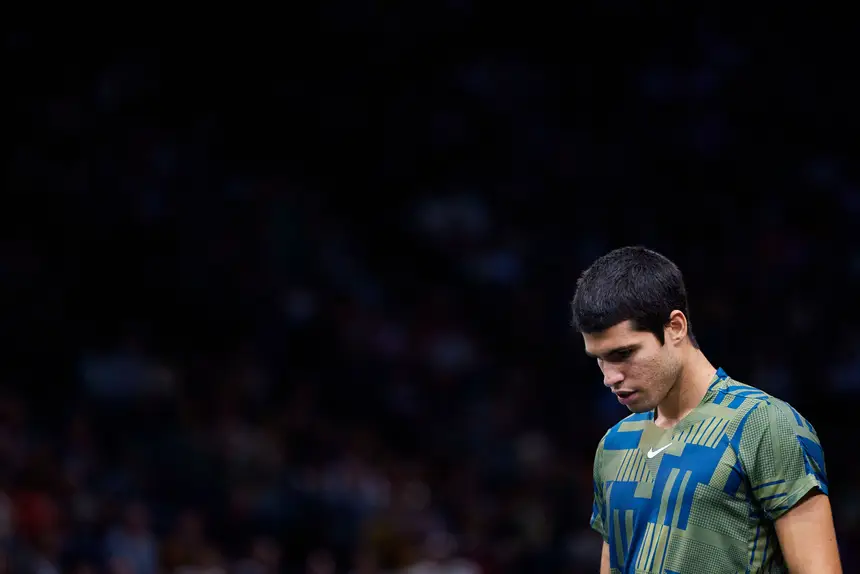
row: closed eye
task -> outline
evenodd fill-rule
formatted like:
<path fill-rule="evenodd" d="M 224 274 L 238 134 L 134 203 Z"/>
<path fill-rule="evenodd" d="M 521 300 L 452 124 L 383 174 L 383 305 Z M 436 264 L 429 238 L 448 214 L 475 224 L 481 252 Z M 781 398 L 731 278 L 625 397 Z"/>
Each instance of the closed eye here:
<path fill-rule="evenodd" d="M 615 350 L 607 354 L 605 360 L 609 362 L 614 363 L 622 362 L 630 358 L 634 354 L 635 350 L 634 348 L 624 348 Z"/>
<path fill-rule="evenodd" d="M 593 359 L 597 359 L 599 363 L 604 362 L 617 363 L 622 362 L 628 359 L 639 350 L 639 345 L 632 345 L 627 347 L 621 347 L 610 350 L 603 354 L 597 354 L 587 351 L 586 352 L 587 356 Z"/>

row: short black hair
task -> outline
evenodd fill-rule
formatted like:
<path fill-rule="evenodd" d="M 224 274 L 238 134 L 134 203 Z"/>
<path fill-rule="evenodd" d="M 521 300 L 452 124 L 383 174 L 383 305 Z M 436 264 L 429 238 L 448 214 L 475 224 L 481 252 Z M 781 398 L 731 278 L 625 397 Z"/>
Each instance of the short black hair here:
<path fill-rule="evenodd" d="M 573 325 L 580 333 L 594 333 L 603 331 L 624 321 L 631 320 L 634 330 L 653 332 L 662 345 L 664 341 L 664 328 L 674 310 L 682 311 L 688 320 L 688 335 L 694 346 L 698 346 L 692 331 L 686 290 L 682 274 L 677 265 L 663 255 L 641 246 L 628 246 L 613 250 L 597 259 L 579 278 L 572 302 Z"/>

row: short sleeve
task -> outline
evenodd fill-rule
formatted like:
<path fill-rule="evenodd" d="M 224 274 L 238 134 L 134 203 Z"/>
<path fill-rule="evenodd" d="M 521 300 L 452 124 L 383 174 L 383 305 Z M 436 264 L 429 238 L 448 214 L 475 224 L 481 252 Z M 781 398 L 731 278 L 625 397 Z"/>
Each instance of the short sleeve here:
<path fill-rule="evenodd" d="M 606 512 L 604 494 L 604 483 L 602 475 L 602 470 L 603 448 L 604 442 L 602 439 L 599 444 L 594 458 L 593 473 L 593 499 L 592 512 L 590 522 L 591 528 L 600 533 L 604 540 L 608 542 L 609 537 L 605 527 L 605 522 Z"/>
<path fill-rule="evenodd" d="M 742 430 L 739 448 L 739 457 L 747 475 L 753 498 L 759 503 L 766 517 L 771 520 L 777 519 L 799 502 L 801 498 L 815 488 L 828 494 L 828 486 L 822 447 L 814 428 L 790 405 L 780 402 L 761 402 L 750 412 Z"/>

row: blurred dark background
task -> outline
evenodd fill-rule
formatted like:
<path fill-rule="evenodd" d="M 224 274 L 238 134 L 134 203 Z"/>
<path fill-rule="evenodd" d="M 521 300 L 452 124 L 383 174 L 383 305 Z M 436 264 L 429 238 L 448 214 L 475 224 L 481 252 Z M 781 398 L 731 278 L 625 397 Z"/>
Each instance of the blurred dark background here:
<path fill-rule="evenodd" d="M 624 415 L 569 326 L 569 304 L 578 274 L 599 254 L 624 244 L 644 244 L 673 258 L 687 275 L 694 328 L 708 357 L 732 376 L 792 402 L 815 425 L 825 446 L 836 524 L 847 573 L 860 562 L 860 466 L 847 428 L 860 392 L 860 241 L 852 228 L 860 218 L 856 155 L 858 90 L 853 86 L 851 30 L 840 15 L 781 13 L 779 19 L 728 18 L 706 4 L 650 14 L 631 2 L 611 1 L 565 9 L 483 8 L 470 0 L 388 6 L 361 2 L 328 2 L 314 12 L 273 17 L 270 25 L 157 29 L 130 15 L 121 25 L 6 31 L 7 189 L 0 212 L 4 355 L 0 383 L 0 572 L 25 573 L 477 573 L 596 572 L 601 539 L 588 528 L 593 450 L 604 430 Z"/>

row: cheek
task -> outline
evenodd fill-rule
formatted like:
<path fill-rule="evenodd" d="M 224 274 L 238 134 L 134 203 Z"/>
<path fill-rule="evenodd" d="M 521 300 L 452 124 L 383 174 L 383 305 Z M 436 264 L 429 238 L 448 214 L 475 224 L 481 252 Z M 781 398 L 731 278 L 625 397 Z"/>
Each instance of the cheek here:
<path fill-rule="evenodd" d="M 652 379 L 652 372 L 648 363 L 641 361 L 636 361 L 628 363 L 624 366 L 623 371 L 625 376 L 625 380 L 641 389 L 645 389 L 649 387 Z"/>
<path fill-rule="evenodd" d="M 628 377 L 635 379 L 646 388 L 650 388 L 655 386 L 659 386 L 665 377 L 666 369 L 659 356 L 654 355 L 644 357 L 640 357 L 637 361 L 630 365 L 628 372 Z"/>

